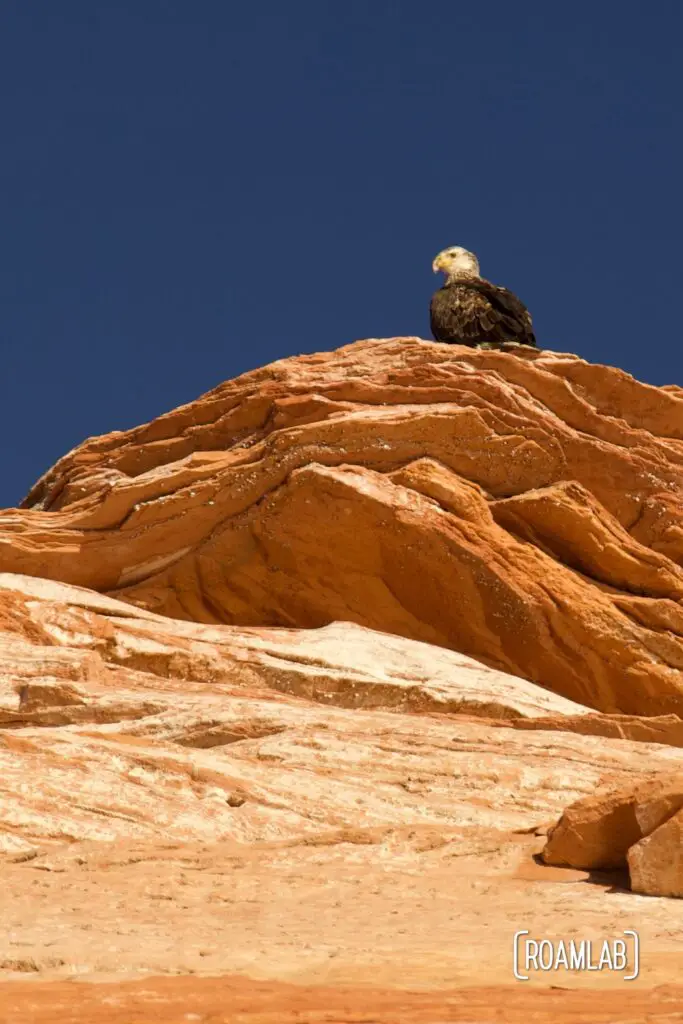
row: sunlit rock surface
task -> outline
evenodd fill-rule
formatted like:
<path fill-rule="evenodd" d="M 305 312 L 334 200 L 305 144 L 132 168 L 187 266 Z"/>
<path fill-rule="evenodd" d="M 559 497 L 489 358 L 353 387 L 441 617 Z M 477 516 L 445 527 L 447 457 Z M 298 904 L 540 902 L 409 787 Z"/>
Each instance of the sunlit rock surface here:
<path fill-rule="evenodd" d="M 240 377 L 141 428 L 89 440 L 60 460 L 33 489 L 21 511 L 4 513 L 0 526 L 0 565 L 6 570 L 51 578 L 110 593 L 161 614 L 200 622 L 309 628 L 343 620 L 459 651 L 602 711 L 652 715 L 678 711 L 683 664 L 683 509 L 683 398 L 679 392 L 638 383 L 620 370 L 588 364 L 575 356 L 543 351 L 485 352 L 409 339 L 359 342 L 336 351 L 286 359 Z"/>
<path fill-rule="evenodd" d="M 147 997 L 120 988 L 121 1011 L 146 1021 L 144 999 L 192 1013 L 191 995 L 155 976 L 171 973 L 225 976 L 196 986 L 196 1000 L 214 1000 L 225 1020 L 312 1020 L 349 998 L 334 1020 L 452 1020 L 453 989 L 490 986 L 462 996 L 462 1020 L 489 1020 L 488 1010 L 562 1022 L 558 1006 L 510 996 L 513 934 L 524 927 L 540 938 L 615 937 L 637 922 L 646 956 L 630 992 L 644 990 L 653 1021 L 673 990 L 650 987 L 677 980 L 683 950 L 683 901 L 637 896 L 632 887 L 668 895 L 678 873 L 676 809 L 621 847 L 602 817 L 589 838 L 593 858 L 541 857 L 545 844 L 559 844 L 569 805 L 611 806 L 612 794 L 661 785 L 683 773 L 683 503 L 683 391 L 642 385 L 621 371 L 549 351 L 483 352 L 409 339 L 359 342 L 338 351 L 287 359 L 243 376 L 143 427 L 88 440 L 46 473 L 20 509 L 0 512 L 0 855 L 5 883 L 0 892 L 0 967 L 21 1002 L 20 977 L 126 979 L 145 972 Z M 605 1017 L 591 994 L 567 1020 L 636 1020 L 637 1004 L 618 975 L 551 973 L 532 978 L 529 991 L 552 985 L 601 989 Z M 59 986 L 31 1003 L 37 1019 L 64 1019 Z M 242 1010 L 225 1008 L 220 986 L 247 985 Z M 418 1002 L 392 1003 L 403 988 L 429 994 L 431 1019 Z M 97 999 L 78 995 L 84 1019 L 103 1020 Z"/>

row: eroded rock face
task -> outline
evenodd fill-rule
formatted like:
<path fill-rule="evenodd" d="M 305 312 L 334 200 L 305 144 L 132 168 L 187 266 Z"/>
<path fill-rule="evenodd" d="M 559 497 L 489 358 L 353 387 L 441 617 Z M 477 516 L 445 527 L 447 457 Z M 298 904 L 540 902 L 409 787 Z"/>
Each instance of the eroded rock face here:
<path fill-rule="evenodd" d="M 291 358 L 245 375 L 144 426 L 87 441 L 62 459 L 34 488 L 21 511 L 4 513 L 0 522 L 0 568 L 94 588 L 162 614 L 202 622 L 311 628 L 343 620 L 459 651 L 603 712 L 660 715 L 680 710 L 683 673 L 683 502 L 683 398 L 678 390 L 644 386 L 617 369 L 590 365 L 574 356 L 540 351 L 490 352 L 407 339 L 358 342 L 334 352 Z"/>
<path fill-rule="evenodd" d="M 630 867 L 634 889 L 673 894 L 681 871 L 675 850 L 683 804 L 683 560 L 683 391 L 643 386 L 625 374 L 550 351 L 486 352 L 392 338 L 283 361 L 246 375 L 141 428 L 89 440 L 62 459 L 35 487 L 22 509 L 0 514 L 0 920 L 0 972 L 50 975 L 200 972 L 332 987 L 355 985 L 431 990 L 511 980 L 511 936 L 524 926 L 540 937 L 615 937 L 637 922 L 648 957 L 641 971 L 644 986 L 676 979 L 683 948 L 683 903 L 640 898 L 610 875 L 607 894 L 588 870 Z"/>

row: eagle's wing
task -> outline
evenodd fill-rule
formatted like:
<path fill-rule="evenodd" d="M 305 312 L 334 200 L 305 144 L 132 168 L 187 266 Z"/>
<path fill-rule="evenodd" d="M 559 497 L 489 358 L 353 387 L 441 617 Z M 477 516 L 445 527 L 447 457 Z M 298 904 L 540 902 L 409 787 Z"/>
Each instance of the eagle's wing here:
<path fill-rule="evenodd" d="M 430 306 L 430 317 L 433 336 L 438 341 L 475 346 L 485 344 L 494 346 L 510 342 L 536 346 L 529 313 L 521 301 L 510 291 L 479 278 L 470 278 L 445 285 L 434 293 Z"/>
<path fill-rule="evenodd" d="M 468 286 L 476 291 L 487 300 L 486 306 L 481 308 L 478 317 L 480 327 L 493 332 L 502 341 L 513 341 L 523 344 L 535 346 L 536 340 L 533 332 L 531 315 L 519 298 L 506 288 L 494 285 L 484 279 L 468 282 Z"/>
<path fill-rule="evenodd" d="M 470 287 L 470 281 L 465 284 L 447 284 L 435 292 L 430 303 L 430 318 L 432 334 L 437 341 L 475 346 L 481 343 L 482 339 L 488 336 L 496 325 L 499 317 L 493 310 L 489 301 L 476 290 Z"/>

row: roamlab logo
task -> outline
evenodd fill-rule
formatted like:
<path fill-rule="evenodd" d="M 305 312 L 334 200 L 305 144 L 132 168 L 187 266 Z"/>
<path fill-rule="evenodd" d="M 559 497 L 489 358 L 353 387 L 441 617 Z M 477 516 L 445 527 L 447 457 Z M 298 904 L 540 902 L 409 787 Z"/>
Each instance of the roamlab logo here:
<path fill-rule="evenodd" d="M 513 969 L 515 978 L 522 981 L 529 980 L 532 972 L 606 971 L 622 974 L 624 981 L 631 981 L 639 976 L 640 944 L 638 933 L 631 929 L 624 930 L 621 937 L 600 939 L 563 939 L 533 938 L 528 928 L 515 932 L 513 946 Z"/>

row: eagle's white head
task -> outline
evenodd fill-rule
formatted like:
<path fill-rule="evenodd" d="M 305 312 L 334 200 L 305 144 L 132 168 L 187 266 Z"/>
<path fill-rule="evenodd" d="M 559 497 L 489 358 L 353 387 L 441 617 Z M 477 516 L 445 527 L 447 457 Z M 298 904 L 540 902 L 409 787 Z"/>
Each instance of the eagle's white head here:
<path fill-rule="evenodd" d="M 433 261 L 432 268 L 435 273 L 440 271 L 445 273 L 448 282 L 464 277 L 480 276 L 479 263 L 475 255 L 462 247 L 454 246 L 441 251 Z"/>

